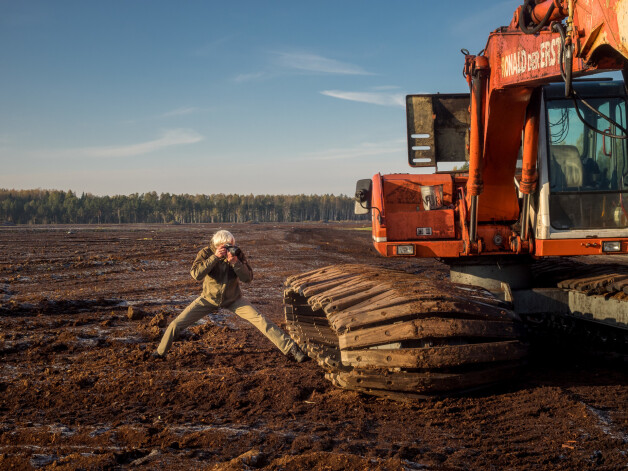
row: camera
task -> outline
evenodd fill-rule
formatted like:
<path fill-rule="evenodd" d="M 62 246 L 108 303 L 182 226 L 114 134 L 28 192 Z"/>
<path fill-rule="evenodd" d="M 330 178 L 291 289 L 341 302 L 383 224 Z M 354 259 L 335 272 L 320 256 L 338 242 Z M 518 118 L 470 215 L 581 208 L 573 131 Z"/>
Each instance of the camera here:
<path fill-rule="evenodd" d="M 227 244 L 227 245 L 224 246 L 230 254 L 237 257 L 238 256 L 241 254 L 241 250 L 239 247 Z"/>

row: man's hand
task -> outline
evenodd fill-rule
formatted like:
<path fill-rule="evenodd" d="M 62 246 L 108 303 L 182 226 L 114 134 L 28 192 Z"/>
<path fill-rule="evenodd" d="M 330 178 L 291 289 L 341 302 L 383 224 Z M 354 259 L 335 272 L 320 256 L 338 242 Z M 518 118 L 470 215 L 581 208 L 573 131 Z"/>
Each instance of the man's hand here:
<path fill-rule="evenodd" d="M 226 253 L 227 257 L 227 262 L 231 264 L 234 264 L 237 260 L 238 262 L 238 257 L 233 255 L 229 252 Z"/>
<path fill-rule="evenodd" d="M 224 245 L 220 245 L 222 246 L 217 247 L 215 254 L 217 257 L 221 258 L 225 258 L 226 255 L 230 255 Z"/>

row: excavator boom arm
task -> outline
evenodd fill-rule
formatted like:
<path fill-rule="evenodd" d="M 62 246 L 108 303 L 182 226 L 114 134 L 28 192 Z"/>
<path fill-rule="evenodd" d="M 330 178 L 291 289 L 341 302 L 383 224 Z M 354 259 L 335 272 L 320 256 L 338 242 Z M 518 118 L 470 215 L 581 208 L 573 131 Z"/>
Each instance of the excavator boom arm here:
<path fill-rule="evenodd" d="M 476 250 L 478 222 L 507 221 L 521 219 L 517 192 L 511 182 L 515 174 L 521 134 L 524 128 L 536 133 L 539 127 L 525 126 L 526 121 L 538 122 L 538 105 L 536 101 L 529 107 L 530 101 L 540 86 L 559 81 L 565 81 L 565 96 L 573 95 L 572 78 L 608 70 L 626 70 L 628 55 L 628 0 L 552 0 L 536 3 L 532 0 L 527 1 L 516 10 L 510 26 L 500 28 L 490 34 L 486 46 L 481 55 L 467 55 L 464 68 L 471 91 L 471 109 L 469 168 L 465 204 L 470 215 L 469 228 L 470 240 L 464 243 Z M 522 193 L 528 196 L 536 187 L 536 135 L 525 134 L 524 143 Z M 529 250 L 528 241 L 524 238 L 515 246 Z M 528 207 L 524 205 L 522 225 L 527 226 Z"/>

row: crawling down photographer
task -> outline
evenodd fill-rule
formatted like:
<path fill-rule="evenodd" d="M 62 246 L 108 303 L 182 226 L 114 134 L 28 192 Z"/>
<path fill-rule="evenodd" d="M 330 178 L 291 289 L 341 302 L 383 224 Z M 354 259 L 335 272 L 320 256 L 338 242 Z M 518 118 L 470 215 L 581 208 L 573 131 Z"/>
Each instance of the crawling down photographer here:
<path fill-rule="evenodd" d="M 164 358 L 181 331 L 197 322 L 204 316 L 224 308 L 247 320 L 263 333 L 271 342 L 289 358 L 300 363 L 308 358 L 294 341 L 276 325 L 266 319 L 242 296 L 239 281 L 247 283 L 253 280 L 253 272 L 242 250 L 236 246 L 234 236 L 226 230 L 220 230 L 213 235 L 209 246 L 202 249 L 197 255 L 191 270 L 191 276 L 198 281 L 203 281 L 203 294 L 196 299 L 178 316 L 169 325 L 157 349 L 153 354 L 153 358 Z"/>

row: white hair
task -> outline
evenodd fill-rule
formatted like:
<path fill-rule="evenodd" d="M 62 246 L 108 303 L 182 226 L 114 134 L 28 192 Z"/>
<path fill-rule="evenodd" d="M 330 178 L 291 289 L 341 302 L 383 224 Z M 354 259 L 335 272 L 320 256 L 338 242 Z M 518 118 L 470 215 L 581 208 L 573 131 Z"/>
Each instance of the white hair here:
<path fill-rule="evenodd" d="M 217 247 L 224 244 L 235 245 L 235 239 L 233 235 L 229 231 L 225 230 L 218 230 L 213 236 L 211 240 L 214 247 Z"/>

